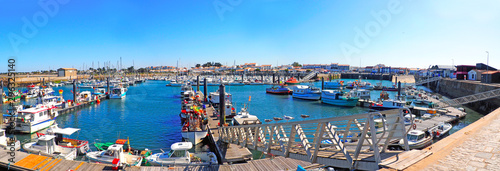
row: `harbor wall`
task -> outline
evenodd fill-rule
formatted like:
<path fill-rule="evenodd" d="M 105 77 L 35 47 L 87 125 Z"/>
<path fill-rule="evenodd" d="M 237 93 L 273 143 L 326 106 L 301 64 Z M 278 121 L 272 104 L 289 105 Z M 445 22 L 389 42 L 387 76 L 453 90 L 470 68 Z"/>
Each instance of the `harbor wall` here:
<path fill-rule="evenodd" d="M 392 79 L 393 74 L 381 74 L 363 73 L 342 73 L 341 76 L 342 79 L 359 79 L 360 77 L 363 79 L 381 80 L 386 80 L 391 81 Z"/>
<path fill-rule="evenodd" d="M 430 88 L 436 92 L 440 94 L 444 95 L 450 98 L 454 98 L 466 96 L 475 94 L 500 88 L 500 84 L 489 84 L 481 83 L 478 81 L 459 80 L 451 79 L 442 79 L 442 80 L 430 84 Z M 487 100 L 471 103 L 466 106 L 474 110 L 483 114 L 491 113 L 494 110 L 500 107 L 500 98 L 493 98 Z"/>

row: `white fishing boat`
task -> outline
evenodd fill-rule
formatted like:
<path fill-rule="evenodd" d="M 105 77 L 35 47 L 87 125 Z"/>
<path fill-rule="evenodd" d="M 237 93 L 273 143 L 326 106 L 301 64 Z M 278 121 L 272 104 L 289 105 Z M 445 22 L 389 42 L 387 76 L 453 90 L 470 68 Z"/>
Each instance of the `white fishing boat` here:
<path fill-rule="evenodd" d="M 88 102 L 92 100 L 92 95 L 90 91 L 83 91 L 79 93 L 78 92 L 77 100 L 78 98 L 78 102 Z"/>
<path fill-rule="evenodd" d="M 428 130 L 433 134 L 435 139 L 439 139 L 444 137 L 444 136 L 448 135 L 450 130 L 451 130 L 453 126 L 449 123 L 447 123 L 441 122 L 440 124 Z"/>
<path fill-rule="evenodd" d="M 193 89 L 191 85 L 189 84 L 183 84 L 181 88 L 181 93 L 180 91 L 181 96 L 184 95 L 185 92 L 189 91 L 193 91 Z"/>
<path fill-rule="evenodd" d="M 154 166 L 187 165 L 199 165 L 197 166 L 203 165 L 207 166 L 212 165 L 218 165 L 218 161 L 216 155 L 212 152 L 208 152 L 190 153 L 189 150 L 193 147 L 192 143 L 188 142 L 179 142 L 171 145 L 171 149 L 169 152 L 161 153 L 157 153 L 147 157 L 144 159 L 149 163 Z"/>
<path fill-rule="evenodd" d="M 15 132 L 28 133 L 33 133 L 50 126 L 54 123 L 59 113 L 55 110 L 56 106 L 52 105 L 39 104 L 34 107 L 19 110 L 17 114 L 15 119 L 8 119 L 13 120 L 15 128 L 14 129 Z M 9 118 L 10 116 L 6 117 Z"/>
<path fill-rule="evenodd" d="M 122 144 L 115 144 L 110 146 L 104 151 L 99 151 L 87 152 L 86 157 L 92 162 L 108 164 L 112 164 L 114 159 L 118 159 L 122 166 L 140 166 L 142 161 L 143 160 L 141 156 L 133 155 L 128 152 L 124 152 Z"/>
<path fill-rule="evenodd" d="M 310 86 L 302 85 L 298 85 L 294 87 L 293 90 L 292 96 L 295 98 L 310 100 L 320 100 L 321 96 L 321 90 L 318 88 Z"/>
<path fill-rule="evenodd" d="M 112 89 L 110 96 L 111 99 L 121 99 L 126 97 L 126 95 L 127 89 L 120 86 L 118 87 L 116 87 Z"/>
<path fill-rule="evenodd" d="M 212 105 L 217 109 L 219 105 L 220 101 L 219 90 L 218 90 L 214 92 L 210 92 L 209 95 L 209 100 Z M 225 95 L 225 100 L 232 102 L 232 95 L 230 93 L 226 92 L 224 93 Z"/>
<path fill-rule="evenodd" d="M 350 91 L 349 94 L 352 97 L 358 97 L 359 99 L 370 100 L 371 98 L 370 90 L 362 89 L 354 89 Z"/>
<path fill-rule="evenodd" d="M 75 128 L 59 128 L 57 124 L 53 124 L 47 131 L 47 134 L 56 136 L 55 141 L 56 145 L 57 145 L 62 148 L 72 149 L 76 149 L 77 150 L 77 154 L 86 154 L 89 149 L 90 149 L 89 146 L 88 141 L 68 138 L 70 136 L 76 132 L 77 132 L 81 129 Z"/>
<path fill-rule="evenodd" d="M 244 125 L 249 124 L 260 123 L 260 121 L 257 116 L 249 114 L 248 109 L 247 111 L 246 105 L 233 117 L 232 121 L 233 125 Z"/>
<path fill-rule="evenodd" d="M 28 99 L 38 97 L 39 93 L 40 95 L 40 90 L 39 86 L 33 85 L 34 84 L 27 86 L 27 91 L 24 95 L 23 97 L 26 99 Z"/>
<path fill-rule="evenodd" d="M 208 132 L 207 126 L 203 123 L 203 120 L 201 116 L 195 115 L 190 115 L 190 116 L 186 118 L 186 121 L 181 129 L 181 134 L 184 141 L 188 141 L 193 143 L 195 145 L 201 143 L 203 139 L 207 136 Z"/>
<path fill-rule="evenodd" d="M 402 108 L 406 106 L 406 101 L 404 101 L 388 99 L 383 101 L 382 104 L 374 104 L 369 108 L 376 110 L 383 110 L 398 109 Z"/>
<path fill-rule="evenodd" d="M 410 149 L 421 149 L 431 144 L 433 139 L 431 135 L 427 133 L 420 130 L 411 130 L 407 135 L 408 144 Z M 402 138 L 399 142 L 399 145 L 404 148 L 404 141 Z"/>
<path fill-rule="evenodd" d="M 64 101 L 63 97 L 61 96 L 49 96 L 51 95 L 42 97 L 43 104 L 45 104 L 49 106 L 52 106 L 61 107 Z"/>
<path fill-rule="evenodd" d="M 0 129 L 0 147 L 4 149 L 9 150 L 10 150 L 13 146 L 14 150 L 19 150 L 21 148 L 21 144 L 19 140 L 12 140 L 11 138 L 7 137 L 6 136 L 5 131 L 4 129 Z"/>
<path fill-rule="evenodd" d="M 52 135 L 40 135 L 42 136 L 38 137 L 36 142 L 33 142 L 27 143 L 23 145 L 23 149 L 30 153 L 46 156 L 58 158 L 62 158 L 68 160 L 73 160 L 76 158 L 77 154 L 77 150 L 73 148 L 63 148 L 57 145 L 56 144 L 55 140 L 56 136 Z"/>

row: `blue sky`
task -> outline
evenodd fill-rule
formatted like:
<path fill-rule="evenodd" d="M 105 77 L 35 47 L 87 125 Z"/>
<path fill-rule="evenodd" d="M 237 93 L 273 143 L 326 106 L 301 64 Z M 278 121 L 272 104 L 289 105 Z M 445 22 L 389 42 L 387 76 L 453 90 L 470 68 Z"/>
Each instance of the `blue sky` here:
<path fill-rule="evenodd" d="M 253 62 L 260 64 L 289 64 L 295 61 L 302 63 L 340 63 L 358 66 L 374 65 L 380 63 L 395 66 L 427 68 L 431 64 L 451 65 L 453 60 L 455 65 L 482 62 L 486 63 L 486 50 L 490 52 L 490 65 L 497 67 L 500 43 L 500 1 L 413 1 L 409 0 L 353 1 L 302 1 L 280 0 L 215 0 L 201 1 L 187 0 L 179 1 L 153 0 L 145 1 L 49 0 L 44 4 L 53 4 L 46 10 L 47 5 L 40 5 L 38 1 L 20 0 L 0 0 L 0 56 L 4 57 L 0 70 L 7 70 L 7 59 L 14 55 L 17 59 L 17 71 L 44 70 L 65 67 L 82 68 L 84 64 L 89 67 L 109 61 L 113 66 L 122 57 L 124 67 L 132 66 L 133 61 L 137 67 L 166 65 L 175 66 L 180 58 L 180 66 L 191 66 L 209 61 L 214 61 L 229 65 Z M 373 14 L 387 14 L 378 16 Z"/>

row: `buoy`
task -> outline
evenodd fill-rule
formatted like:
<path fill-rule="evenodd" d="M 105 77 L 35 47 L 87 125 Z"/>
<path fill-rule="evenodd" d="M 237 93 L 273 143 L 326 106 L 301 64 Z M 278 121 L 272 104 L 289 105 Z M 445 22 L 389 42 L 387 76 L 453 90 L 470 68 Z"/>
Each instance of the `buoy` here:
<path fill-rule="evenodd" d="M 100 99 L 97 99 L 96 103 L 97 101 L 97 104 L 100 104 Z"/>

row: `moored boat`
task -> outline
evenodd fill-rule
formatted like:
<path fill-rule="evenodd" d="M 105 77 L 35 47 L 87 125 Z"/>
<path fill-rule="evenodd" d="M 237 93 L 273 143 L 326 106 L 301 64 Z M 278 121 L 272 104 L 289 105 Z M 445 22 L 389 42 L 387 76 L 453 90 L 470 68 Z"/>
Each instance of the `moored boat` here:
<path fill-rule="evenodd" d="M 289 89 L 289 88 L 282 85 L 278 87 L 276 86 L 274 86 L 270 88 L 266 88 L 266 93 L 282 95 L 288 95 L 293 93 L 294 92 Z"/>
<path fill-rule="evenodd" d="M 118 159 L 122 166 L 140 166 L 142 162 L 143 158 L 141 156 L 129 154 L 129 152 L 124 152 L 124 149 L 122 144 L 114 144 L 110 146 L 104 151 L 99 151 L 87 152 L 86 157 L 92 162 L 103 163 L 108 164 L 112 164 L 115 159 Z"/>
<path fill-rule="evenodd" d="M 81 129 L 75 128 L 59 128 L 57 124 L 53 124 L 55 125 L 50 126 L 47 132 L 48 135 L 52 135 L 56 136 L 55 141 L 56 145 L 57 145 L 62 148 L 75 149 L 77 150 L 77 154 L 86 154 L 88 150 L 90 150 L 89 146 L 88 141 L 82 140 L 72 139 L 68 137 L 77 132 Z"/>
<path fill-rule="evenodd" d="M 285 83 L 289 85 L 296 85 L 300 83 L 301 82 L 297 81 L 297 79 L 293 77 L 292 77 L 288 79 Z"/>
<path fill-rule="evenodd" d="M 342 91 L 334 90 L 322 90 L 321 98 L 321 102 L 323 103 L 330 104 L 338 106 L 351 107 L 355 107 L 359 100 L 359 98 L 355 97 L 350 97 L 348 94 L 346 97 Z"/>
<path fill-rule="evenodd" d="M 154 166 L 158 166 L 181 165 L 188 165 L 192 166 L 194 165 L 201 166 L 218 165 L 218 161 L 216 155 L 212 152 L 206 152 L 190 153 L 189 150 L 193 147 L 192 143 L 188 142 L 179 142 L 171 145 L 171 149 L 169 152 L 161 153 L 157 153 L 145 158 L 147 162 Z"/>
<path fill-rule="evenodd" d="M 40 135 L 42 136 L 38 137 L 36 142 L 33 142 L 27 143 L 23 145 L 23 149 L 30 153 L 39 154 L 45 156 L 53 157 L 58 158 L 62 158 L 68 160 L 73 160 L 76 158 L 77 154 L 77 150 L 73 148 L 63 148 L 57 145 L 56 144 L 55 140 L 56 136 L 52 135 Z"/>
<path fill-rule="evenodd" d="M 111 90 L 110 98 L 113 99 L 121 99 L 126 97 L 126 92 L 127 92 L 126 88 L 124 88 L 120 86 L 118 87 L 116 87 Z"/>
<path fill-rule="evenodd" d="M 319 100 L 321 97 L 321 90 L 318 88 L 311 86 L 302 85 L 298 85 L 294 87 L 292 95 L 295 98 L 310 100 Z"/>
<path fill-rule="evenodd" d="M 429 134 L 420 130 L 411 130 L 407 135 L 408 144 L 410 149 L 421 149 L 431 144 L 432 142 L 432 136 Z M 400 140 L 399 145 L 404 148 L 404 139 Z"/>

